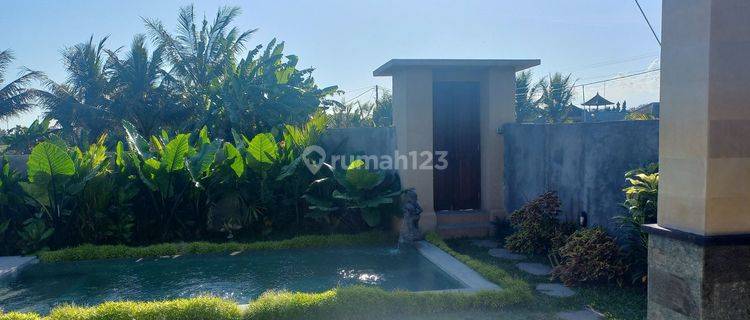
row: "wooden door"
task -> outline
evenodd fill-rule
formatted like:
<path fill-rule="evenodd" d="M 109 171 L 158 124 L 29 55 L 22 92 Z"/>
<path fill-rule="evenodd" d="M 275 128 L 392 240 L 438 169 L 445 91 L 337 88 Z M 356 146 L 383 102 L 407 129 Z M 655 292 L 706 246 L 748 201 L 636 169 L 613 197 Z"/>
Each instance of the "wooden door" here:
<path fill-rule="evenodd" d="M 433 163 L 437 163 L 437 151 L 447 151 L 448 167 L 443 170 L 433 170 L 434 184 L 434 203 L 436 211 L 445 210 L 457 210 L 480 209 L 480 147 L 479 124 L 479 82 L 446 81 L 433 83 L 433 149 L 435 155 Z"/>

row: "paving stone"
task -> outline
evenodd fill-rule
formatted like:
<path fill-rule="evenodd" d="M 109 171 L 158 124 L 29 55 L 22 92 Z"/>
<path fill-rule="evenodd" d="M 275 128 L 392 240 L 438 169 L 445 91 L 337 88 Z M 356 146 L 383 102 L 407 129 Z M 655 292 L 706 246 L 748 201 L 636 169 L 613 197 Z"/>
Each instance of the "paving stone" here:
<path fill-rule="evenodd" d="M 487 248 L 496 248 L 500 245 L 497 241 L 485 239 L 483 240 L 475 240 L 471 241 L 471 244 L 475 246 Z"/>
<path fill-rule="evenodd" d="M 556 314 L 557 317 L 564 320 L 595 320 L 604 319 L 603 315 L 589 309 L 577 311 L 561 312 Z"/>
<path fill-rule="evenodd" d="M 557 297 L 569 297 L 575 295 L 576 292 L 565 286 L 561 284 L 557 283 L 541 283 L 536 286 L 536 290 L 543 294 L 550 296 Z"/>
<path fill-rule="evenodd" d="M 533 275 L 540 276 L 546 276 L 551 274 L 552 268 L 547 265 L 539 263 L 519 263 L 515 266 L 523 271 Z"/>
<path fill-rule="evenodd" d="M 514 253 L 506 249 L 502 248 L 493 248 L 495 249 L 490 249 L 488 253 L 492 256 L 495 257 L 506 260 L 522 260 L 526 259 L 526 256 L 519 254 Z"/>

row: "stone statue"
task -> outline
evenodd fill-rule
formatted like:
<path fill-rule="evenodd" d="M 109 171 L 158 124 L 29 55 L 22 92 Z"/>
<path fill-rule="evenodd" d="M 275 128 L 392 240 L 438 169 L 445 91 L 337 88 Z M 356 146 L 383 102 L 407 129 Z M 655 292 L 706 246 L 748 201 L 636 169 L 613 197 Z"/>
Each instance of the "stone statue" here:
<path fill-rule="evenodd" d="M 410 187 L 410 189 L 405 190 L 402 196 L 402 205 L 403 221 L 400 233 L 399 242 L 404 243 L 417 241 L 422 239 L 422 234 L 419 229 L 419 222 L 420 216 L 423 210 L 417 200 L 417 195 L 414 189 Z"/>

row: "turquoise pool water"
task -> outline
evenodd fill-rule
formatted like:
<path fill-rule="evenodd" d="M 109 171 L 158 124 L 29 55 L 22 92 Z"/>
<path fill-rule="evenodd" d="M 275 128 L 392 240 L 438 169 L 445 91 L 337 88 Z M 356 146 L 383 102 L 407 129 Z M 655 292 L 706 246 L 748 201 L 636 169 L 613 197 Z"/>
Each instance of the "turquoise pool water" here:
<path fill-rule="evenodd" d="M 387 247 L 370 247 L 349 249 L 334 248 L 325 249 L 257 251 L 237 254 L 218 254 L 183 256 L 173 258 L 85 261 L 33 265 L 8 278 L 0 279 L 0 309 L 26 311 L 47 312 L 56 305 L 68 303 L 79 305 L 91 305 L 110 300 L 135 300 L 142 301 L 195 296 L 203 294 L 210 294 L 244 303 L 270 289 L 312 292 L 317 292 L 335 287 L 358 284 L 375 285 L 388 290 L 399 289 L 415 291 L 460 288 L 460 284 L 412 248 L 403 248 L 397 251 Z"/>

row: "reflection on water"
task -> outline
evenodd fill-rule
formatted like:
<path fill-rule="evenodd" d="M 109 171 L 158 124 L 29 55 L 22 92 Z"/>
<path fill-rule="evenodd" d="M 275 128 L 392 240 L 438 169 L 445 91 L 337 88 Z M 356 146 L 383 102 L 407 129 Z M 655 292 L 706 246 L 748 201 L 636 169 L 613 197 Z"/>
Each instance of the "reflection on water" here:
<path fill-rule="evenodd" d="M 109 300 L 154 300 L 210 294 L 244 303 L 270 289 L 315 292 L 326 290 L 333 287 L 357 284 L 376 285 L 385 289 L 422 290 L 435 290 L 457 288 L 461 285 L 411 248 L 401 248 L 396 251 L 387 247 L 370 248 L 259 251 L 236 254 L 218 254 L 123 260 L 90 261 L 32 265 L 14 276 L 0 281 L 0 309 L 9 310 L 34 311 L 45 313 L 52 307 L 64 303 L 90 305 Z"/>

